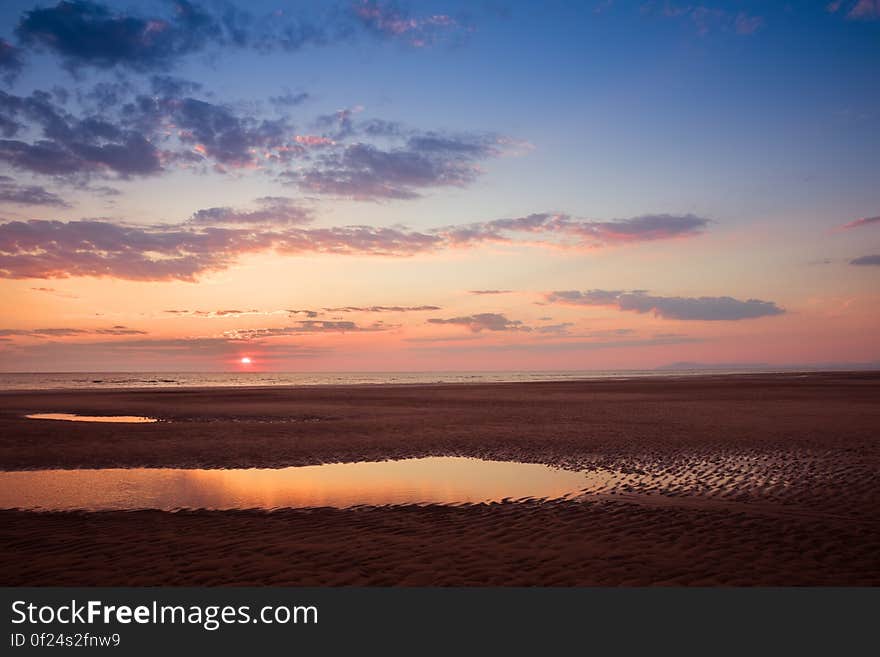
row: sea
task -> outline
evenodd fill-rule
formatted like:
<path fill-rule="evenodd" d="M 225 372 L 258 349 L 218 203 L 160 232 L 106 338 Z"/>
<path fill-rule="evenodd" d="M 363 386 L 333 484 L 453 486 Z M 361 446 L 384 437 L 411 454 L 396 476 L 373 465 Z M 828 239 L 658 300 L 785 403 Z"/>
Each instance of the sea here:
<path fill-rule="evenodd" d="M 639 370 L 531 371 L 366 372 L 111 372 L 17 373 L 0 373 L 0 390 L 95 389 L 137 388 L 255 387 L 281 386 L 386 385 L 490 383 L 593 380 L 622 380 L 639 378 L 711 376 L 720 376 L 732 374 L 827 371 L 828 368 L 712 368 Z"/>

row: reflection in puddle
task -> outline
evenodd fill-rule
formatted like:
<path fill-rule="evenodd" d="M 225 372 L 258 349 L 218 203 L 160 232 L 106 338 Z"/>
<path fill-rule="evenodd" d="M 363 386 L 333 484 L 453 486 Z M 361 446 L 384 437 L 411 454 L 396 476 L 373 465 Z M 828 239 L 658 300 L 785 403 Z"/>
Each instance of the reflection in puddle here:
<path fill-rule="evenodd" d="M 347 463 L 277 469 L 180 469 L 156 468 L 78 470 L 0 471 L 0 507 L 36 510 L 122 510 L 145 509 L 173 510 L 184 508 L 229 509 L 331 506 L 341 508 L 361 505 L 474 503 L 526 498 L 558 499 L 578 494 L 589 482 L 587 474 L 553 468 L 538 464 L 489 461 L 458 457 L 431 457 L 394 461 Z"/>
<path fill-rule="evenodd" d="M 159 421 L 155 418 L 140 416 L 95 416 L 81 415 L 66 413 L 37 413 L 24 416 L 29 419 L 52 420 L 59 420 L 85 422 L 124 423 L 150 423 Z"/>

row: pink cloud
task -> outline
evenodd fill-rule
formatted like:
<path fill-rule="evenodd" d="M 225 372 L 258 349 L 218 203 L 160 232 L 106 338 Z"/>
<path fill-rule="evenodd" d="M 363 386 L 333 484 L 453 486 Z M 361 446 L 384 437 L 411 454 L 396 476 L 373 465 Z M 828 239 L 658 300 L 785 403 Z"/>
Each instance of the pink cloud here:
<path fill-rule="evenodd" d="M 847 223 L 841 227 L 845 229 L 850 229 L 865 226 L 876 224 L 880 224 L 880 216 L 876 216 L 872 217 L 866 217 L 857 219 Z"/>
<path fill-rule="evenodd" d="M 220 207 L 200 211 L 184 224 L 146 226 L 90 220 L 64 222 L 43 220 L 15 221 L 0 224 L 0 278 L 64 278 L 74 276 L 112 277 L 133 280 L 195 280 L 202 274 L 232 267 L 241 255 L 271 251 L 286 255 L 321 254 L 404 257 L 451 248 L 474 247 L 484 243 L 525 244 L 521 240 L 523 233 L 532 236 L 531 244 L 548 247 L 595 248 L 699 235 L 710 221 L 693 215 L 651 215 L 607 221 L 580 220 L 565 214 L 546 213 L 419 231 L 400 227 L 348 226 L 308 228 L 294 224 L 310 219 L 310 215 L 284 197 L 261 198 L 262 208 L 248 213 Z"/>

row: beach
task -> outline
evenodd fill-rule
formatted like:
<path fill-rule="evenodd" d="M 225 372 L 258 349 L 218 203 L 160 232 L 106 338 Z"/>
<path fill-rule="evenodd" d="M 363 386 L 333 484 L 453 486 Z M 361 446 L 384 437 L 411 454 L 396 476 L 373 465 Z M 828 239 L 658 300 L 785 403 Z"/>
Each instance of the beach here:
<path fill-rule="evenodd" d="M 7 470 L 106 468 L 271 468 L 446 455 L 543 464 L 565 469 L 606 473 L 603 484 L 575 499 L 456 505 L 407 505 L 273 510 L 50 512 L 0 511 L 0 579 L 6 585 L 601 585 L 880 585 L 880 373 L 746 374 L 620 380 L 441 385 L 18 391 L 0 392 L 0 468 Z M 28 413 L 150 416 L 160 421 L 146 424 L 99 424 L 26 419 Z"/>

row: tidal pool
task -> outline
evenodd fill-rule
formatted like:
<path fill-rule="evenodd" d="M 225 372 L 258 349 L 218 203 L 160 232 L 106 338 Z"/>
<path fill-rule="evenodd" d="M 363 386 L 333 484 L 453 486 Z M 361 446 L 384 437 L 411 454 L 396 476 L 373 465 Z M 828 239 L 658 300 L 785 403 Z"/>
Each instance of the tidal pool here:
<path fill-rule="evenodd" d="M 48 420 L 74 421 L 79 422 L 116 423 L 151 423 L 159 421 L 155 418 L 140 416 L 96 416 L 82 415 L 67 413 L 37 413 L 24 416 L 29 419 Z"/>
<path fill-rule="evenodd" d="M 345 508 L 360 505 L 426 504 L 460 504 L 531 498 L 562 499 L 579 494 L 590 482 L 587 473 L 557 469 L 539 464 L 492 461 L 460 457 L 429 457 L 391 461 L 344 463 L 274 469 L 187 469 L 153 468 L 14 471 L 0 472 L 0 508 L 48 511 L 157 509 L 168 511 L 182 509 L 211 509 L 215 510 L 329 507 Z"/>

